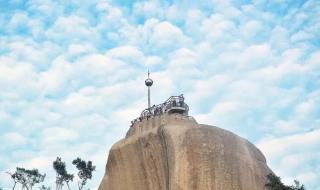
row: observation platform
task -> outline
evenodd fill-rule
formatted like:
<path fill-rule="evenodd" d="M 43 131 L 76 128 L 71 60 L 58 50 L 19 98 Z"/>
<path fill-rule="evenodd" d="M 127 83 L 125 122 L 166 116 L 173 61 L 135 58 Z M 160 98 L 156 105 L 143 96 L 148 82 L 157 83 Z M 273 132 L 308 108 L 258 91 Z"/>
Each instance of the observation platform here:
<path fill-rule="evenodd" d="M 132 127 L 138 122 L 142 122 L 143 120 L 147 120 L 152 117 L 164 115 L 163 114 L 171 115 L 172 114 L 180 114 L 184 116 L 188 116 L 189 108 L 189 107 L 184 101 L 184 97 L 182 94 L 178 96 L 172 96 L 163 103 L 158 105 L 154 105 L 142 111 L 141 115 L 137 118 L 132 121 L 131 122 L 131 127 Z"/>

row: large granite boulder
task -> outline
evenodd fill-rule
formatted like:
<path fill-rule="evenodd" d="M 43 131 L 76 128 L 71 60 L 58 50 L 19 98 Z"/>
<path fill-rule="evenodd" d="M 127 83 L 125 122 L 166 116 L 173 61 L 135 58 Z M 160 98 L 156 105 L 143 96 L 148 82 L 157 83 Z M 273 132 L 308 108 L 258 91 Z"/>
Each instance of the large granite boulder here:
<path fill-rule="evenodd" d="M 264 190 L 267 179 L 266 177 L 271 171 L 268 167 L 264 156 L 256 147 L 245 139 L 223 129 L 212 126 L 198 124 L 192 117 L 184 116 L 177 114 L 165 115 L 155 117 L 135 123 L 128 131 L 126 138 L 113 145 L 109 153 L 105 174 L 99 187 L 99 190 Z"/>

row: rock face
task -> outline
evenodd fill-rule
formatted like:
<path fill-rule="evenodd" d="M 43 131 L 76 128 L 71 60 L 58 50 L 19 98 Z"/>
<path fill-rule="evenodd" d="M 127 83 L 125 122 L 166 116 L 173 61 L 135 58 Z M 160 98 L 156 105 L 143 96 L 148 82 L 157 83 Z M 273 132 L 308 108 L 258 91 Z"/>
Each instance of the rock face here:
<path fill-rule="evenodd" d="M 128 131 L 126 138 L 113 145 L 110 151 L 106 167 L 106 171 L 98 190 L 264 190 L 266 182 L 266 175 L 272 172 L 268 167 L 264 156 L 255 146 L 246 140 L 230 132 L 216 127 L 198 124 L 191 116 L 174 115 L 164 115 L 135 123 Z"/>

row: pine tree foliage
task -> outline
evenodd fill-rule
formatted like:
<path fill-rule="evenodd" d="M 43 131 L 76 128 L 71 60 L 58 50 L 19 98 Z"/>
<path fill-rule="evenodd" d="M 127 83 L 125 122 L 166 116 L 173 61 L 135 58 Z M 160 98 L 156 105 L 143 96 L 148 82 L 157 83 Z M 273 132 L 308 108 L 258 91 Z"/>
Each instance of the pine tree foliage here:
<path fill-rule="evenodd" d="M 75 165 L 78 170 L 78 176 L 80 180 L 78 183 L 78 186 L 79 190 L 83 190 L 81 189 L 86 185 L 87 181 L 87 180 L 92 178 L 92 173 L 95 169 L 95 166 L 92 165 L 92 161 L 88 161 L 88 162 L 85 161 L 80 158 L 76 158 L 78 159 L 73 160 L 72 164 Z"/>
<path fill-rule="evenodd" d="M 69 182 L 72 181 L 73 181 L 73 174 L 68 174 L 66 168 L 65 162 L 62 161 L 60 157 L 57 157 L 55 161 L 53 163 L 53 167 L 56 172 L 57 176 L 56 177 L 56 185 L 57 189 L 62 189 L 63 184 L 66 183 L 67 186 L 69 190 L 70 190 Z"/>
<path fill-rule="evenodd" d="M 13 180 L 14 181 L 14 185 L 12 189 L 15 189 L 17 184 L 21 184 L 22 188 L 23 189 L 32 190 L 32 189 L 36 183 L 37 184 L 43 182 L 45 177 L 45 174 L 43 174 L 39 173 L 38 169 L 33 169 L 31 170 L 23 168 L 17 167 L 15 172 L 13 173 L 11 173 L 7 172 Z"/>
<path fill-rule="evenodd" d="M 13 185 L 12 190 L 16 190 L 18 186 L 23 190 L 32 190 L 36 184 L 41 184 L 44 180 L 46 175 L 39 173 L 38 169 L 33 169 L 31 170 L 20 167 L 17 167 L 14 173 L 7 172 L 10 176 L 13 181 Z M 78 158 L 73 160 L 72 164 L 75 165 L 78 171 L 78 175 L 79 179 L 78 184 L 78 190 L 82 190 L 89 180 L 92 179 L 92 175 L 93 171 L 97 168 L 92 164 L 92 160 L 87 162 L 78 157 Z M 59 156 L 53 162 L 53 167 L 56 173 L 56 190 L 61 190 L 64 184 L 66 184 L 68 189 L 70 190 L 69 183 L 73 181 L 74 175 L 67 172 L 66 165 Z M 51 190 L 51 188 L 44 185 L 40 186 L 40 185 L 36 187 L 41 190 Z M 0 187 L 0 190 L 4 189 Z"/>

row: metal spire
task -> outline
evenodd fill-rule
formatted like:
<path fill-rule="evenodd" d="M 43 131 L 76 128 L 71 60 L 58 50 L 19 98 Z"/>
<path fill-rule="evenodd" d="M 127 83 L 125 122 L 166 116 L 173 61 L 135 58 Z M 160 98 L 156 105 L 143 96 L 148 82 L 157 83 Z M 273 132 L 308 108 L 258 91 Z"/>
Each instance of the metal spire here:
<path fill-rule="evenodd" d="M 153 82 L 153 81 L 150 77 L 150 73 L 148 69 L 148 77 L 145 81 L 145 84 L 148 88 L 148 108 L 152 107 L 151 106 L 150 99 L 150 87 L 152 86 Z"/>

